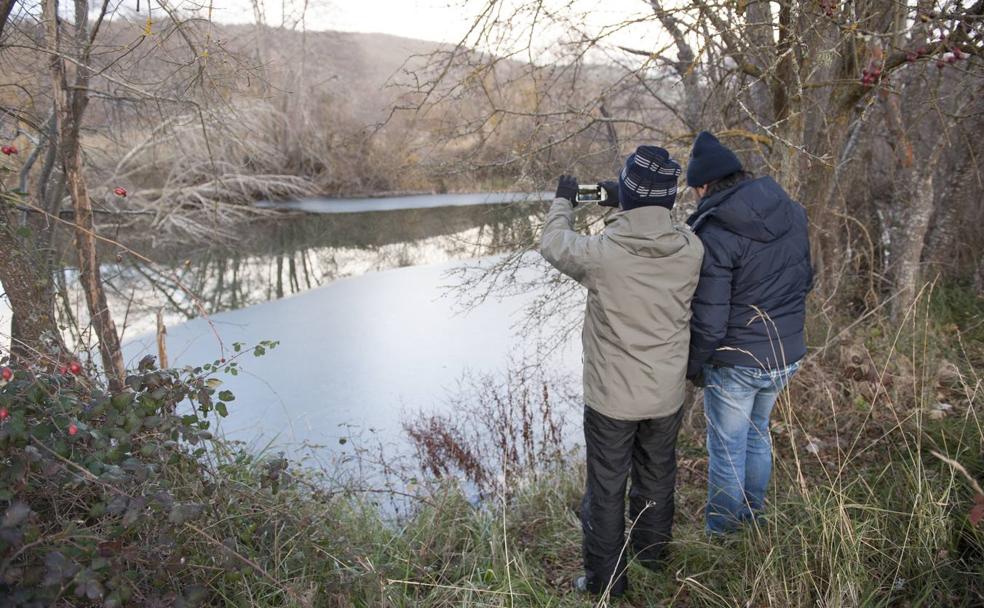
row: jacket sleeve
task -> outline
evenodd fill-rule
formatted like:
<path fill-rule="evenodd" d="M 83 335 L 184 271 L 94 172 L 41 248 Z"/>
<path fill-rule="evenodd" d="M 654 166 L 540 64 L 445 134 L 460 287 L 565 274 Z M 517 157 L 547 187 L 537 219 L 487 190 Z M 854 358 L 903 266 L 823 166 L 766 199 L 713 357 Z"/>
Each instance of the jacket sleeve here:
<path fill-rule="evenodd" d="M 705 251 L 702 263 L 698 285 L 692 302 L 691 335 L 687 377 L 691 379 L 698 377 L 702 367 L 711 357 L 727 333 L 731 304 L 731 291 L 734 257 L 730 246 L 734 245 L 726 235 L 715 234 L 714 230 L 709 230 L 702 239 Z"/>
<path fill-rule="evenodd" d="M 550 207 L 542 233 L 540 252 L 547 261 L 558 270 L 587 287 L 592 261 L 591 251 L 592 237 L 578 234 L 574 229 L 574 213 L 572 203 L 564 198 L 556 198 Z"/>

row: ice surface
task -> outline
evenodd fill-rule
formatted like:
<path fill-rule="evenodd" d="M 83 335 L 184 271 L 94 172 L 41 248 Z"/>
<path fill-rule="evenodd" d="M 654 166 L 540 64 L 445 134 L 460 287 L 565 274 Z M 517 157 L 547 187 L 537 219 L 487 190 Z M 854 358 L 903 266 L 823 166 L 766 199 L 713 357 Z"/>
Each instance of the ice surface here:
<path fill-rule="evenodd" d="M 325 445 L 328 451 L 339 450 L 339 439 L 351 437 L 353 428 L 376 429 L 384 440 L 401 440 L 401 414 L 420 410 L 440 410 L 464 371 L 501 373 L 511 359 L 535 346 L 537 335 L 519 336 L 515 327 L 525 306 L 538 294 L 528 293 L 500 300 L 490 299 L 466 313 L 447 292 L 447 271 L 462 262 L 393 269 L 345 279 L 286 298 L 214 315 L 211 320 L 227 347 L 237 341 L 251 345 L 263 340 L 280 340 L 280 346 L 262 358 L 240 357 L 244 374 L 222 378 L 237 397 L 221 427 L 226 436 L 249 441 L 260 447 L 269 440 L 290 450 L 305 442 Z M 221 357 L 218 341 L 204 318 L 166 328 L 170 365 L 199 365 Z M 580 343 L 575 337 L 548 362 L 554 370 L 580 376 Z M 145 353 L 157 353 L 153 334 L 148 334 L 129 340 L 123 348 L 131 366 Z"/>
<path fill-rule="evenodd" d="M 548 201 L 553 199 L 553 193 L 547 192 L 529 193 L 502 192 L 498 193 L 447 194 L 396 196 L 369 198 L 308 199 L 282 202 L 263 201 L 256 204 L 261 207 L 302 211 L 314 213 L 348 213 L 457 206 L 499 204 L 536 201 Z"/>

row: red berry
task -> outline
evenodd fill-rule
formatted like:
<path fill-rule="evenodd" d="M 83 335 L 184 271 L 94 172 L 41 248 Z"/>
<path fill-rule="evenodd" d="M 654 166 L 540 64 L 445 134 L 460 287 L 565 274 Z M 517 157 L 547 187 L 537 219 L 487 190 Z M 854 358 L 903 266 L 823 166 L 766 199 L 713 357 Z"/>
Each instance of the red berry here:
<path fill-rule="evenodd" d="M 73 423 L 69 425 L 68 430 L 68 434 L 71 436 L 75 436 L 78 432 L 78 426 Z"/>
<path fill-rule="evenodd" d="M 7 408 L 6 407 L 2 407 L 1 409 L 0 407 L 0 421 L 5 420 L 8 416 L 9 418 L 9 412 Z"/>
<path fill-rule="evenodd" d="M 119 197 L 124 198 L 127 196 L 127 190 L 122 187 L 118 187 L 114 189 L 114 194 Z"/>
<path fill-rule="evenodd" d="M 16 146 L 11 145 L 7 145 L 0 148 L 0 152 L 1 152 L 5 155 L 15 155 L 19 152 Z"/>
<path fill-rule="evenodd" d="M 8 367 L 3 367 L 0 371 L 0 378 L 4 381 L 8 381 L 12 379 L 13 375 L 13 371 Z"/>
<path fill-rule="evenodd" d="M 65 375 L 68 371 L 68 367 L 63 364 L 59 366 L 58 370 L 61 375 Z"/>
<path fill-rule="evenodd" d="M 72 361 L 68 367 L 69 371 L 74 375 L 78 375 L 82 372 L 82 367 L 78 361 Z"/>

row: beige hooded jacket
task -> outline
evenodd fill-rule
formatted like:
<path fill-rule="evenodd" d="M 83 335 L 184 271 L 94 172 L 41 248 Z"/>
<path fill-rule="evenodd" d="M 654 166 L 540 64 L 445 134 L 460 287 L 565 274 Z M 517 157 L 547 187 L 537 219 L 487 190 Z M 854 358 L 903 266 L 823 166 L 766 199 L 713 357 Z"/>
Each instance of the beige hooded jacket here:
<path fill-rule="evenodd" d="M 611 418 L 633 420 L 663 417 L 675 413 L 683 403 L 690 332 L 691 300 L 698 282 L 703 252 L 699 238 L 686 227 L 674 225 L 666 207 L 650 206 L 616 212 L 607 219 L 603 233 L 596 236 L 580 235 L 573 230 L 574 211 L 570 201 L 556 197 L 548 213 L 541 240 L 541 253 L 550 264 L 588 288 L 586 313 L 582 332 L 584 397 L 586 405 Z"/>

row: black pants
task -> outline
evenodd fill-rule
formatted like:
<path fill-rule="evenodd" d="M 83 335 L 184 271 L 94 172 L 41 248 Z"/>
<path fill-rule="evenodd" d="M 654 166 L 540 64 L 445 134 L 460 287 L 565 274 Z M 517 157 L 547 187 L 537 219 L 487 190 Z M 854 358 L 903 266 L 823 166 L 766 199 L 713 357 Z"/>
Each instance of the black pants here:
<path fill-rule="evenodd" d="M 632 421 L 613 419 L 585 406 L 583 423 L 586 449 L 587 481 L 581 508 L 583 536 L 583 556 L 588 589 L 595 593 L 601 593 L 611 584 L 612 596 L 622 595 L 627 587 L 626 566 L 628 549 L 645 566 L 655 568 L 663 555 L 666 544 L 671 540 L 671 530 L 674 511 L 674 490 L 676 474 L 676 440 L 683 414 L 683 408 L 673 415 L 661 418 Z M 630 492 L 630 545 L 625 547 L 625 489 L 630 472 L 632 481 Z"/>

